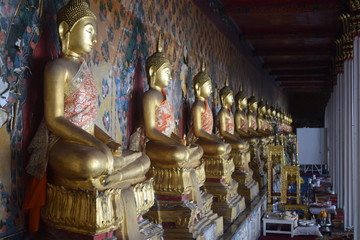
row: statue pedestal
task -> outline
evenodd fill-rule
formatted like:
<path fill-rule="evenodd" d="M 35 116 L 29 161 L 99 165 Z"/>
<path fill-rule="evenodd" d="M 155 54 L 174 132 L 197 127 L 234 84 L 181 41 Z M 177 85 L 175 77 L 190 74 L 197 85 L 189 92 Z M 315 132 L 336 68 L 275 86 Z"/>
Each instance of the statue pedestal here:
<path fill-rule="evenodd" d="M 260 189 L 264 187 L 267 183 L 267 178 L 265 173 L 263 170 L 263 164 L 253 159 L 252 159 L 249 164 L 250 167 L 253 171 L 253 179 L 258 182 L 259 186 Z"/>
<path fill-rule="evenodd" d="M 89 235 L 71 232 L 69 231 L 48 226 L 43 226 L 41 230 L 36 234 L 36 238 L 31 238 L 33 239 L 46 240 L 65 240 L 63 239 L 70 240 L 117 240 L 117 239 L 113 230 L 109 232 L 96 235 Z"/>
<path fill-rule="evenodd" d="M 257 182 L 252 178 L 253 172 L 250 168 L 249 170 L 248 162 L 250 158 L 250 154 L 249 151 L 244 152 L 238 151 L 233 151 L 235 150 L 231 151 L 231 156 L 232 156 L 234 160 L 235 170 L 232 176 L 239 184 L 237 190 L 240 195 L 244 196 L 246 201 L 250 202 L 258 195 L 259 191 L 259 187 L 258 182 Z"/>
<path fill-rule="evenodd" d="M 235 180 L 239 183 L 238 189 L 238 193 L 243 196 L 244 196 L 246 201 L 249 202 L 251 202 L 259 193 L 259 184 L 255 180 L 251 178 L 249 180 L 248 174 L 250 173 L 245 173 L 242 171 L 238 169 L 236 169 L 232 175 Z"/>
<path fill-rule="evenodd" d="M 206 191 L 214 196 L 214 201 L 212 207 L 213 211 L 224 217 L 225 221 L 230 223 L 234 221 L 245 208 L 245 201 L 244 197 L 240 196 L 237 191 L 238 187 L 238 183 L 230 177 L 234 171 L 234 166 L 233 159 L 224 156 L 216 157 L 209 157 L 204 155 L 202 159 L 204 160 L 205 164 L 205 170 L 206 176 L 205 187 Z"/>
<path fill-rule="evenodd" d="M 162 227 L 140 217 L 154 204 L 153 179 L 149 179 L 136 184 L 127 189 L 119 189 L 111 188 L 103 190 L 93 189 L 95 190 L 69 189 L 48 183 L 47 188 L 47 199 L 46 204 L 42 212 L 42 219 L 47 226 L 54 229 L 59 229 L 65 234 L 69 232 L 75 235 L 84 236 L 84 239 L 107 239 L 108 238 L 97 238 L 105 234 L 109 234 L 116 230 L 125 230 L 127 209 L 125 202 L 131 201 L 135 201 L 135 210 L 138 217 L 138 227 L 141 233 L 149 239 L 157 240 L 161 238 L 162 234 Z M 126 198 L 123 195 L 131 196 L 131 200 Z M 56 239 L 72 239 L 70 238 L 53 238 Z M 73 239 L 83 239 L 79 237 Z M 127 190 L 126 194 L 122 193 Z M 136 217 L 134 220 L 136 225 Z M 126 236 L 126 233 L 121 234 Z"/>
<path fill-rule="evenodd" d="M 165 169 L 152 167 L 149 173 L 154 177 L 156 183 L 154 188 L 155 192 L 155 205 L 144 215 L 149 219 L 162 225 L 164 229 L 164 239 L 208 239 L 220 237 L 223 233 L 223 218 L 214 213 L 211 209 L 213 200 L 213 196 L 207 193 L 202 192 L 199 188 L 203 185 L 205 178 L 204 163 L 195 168 L 173 168 Z"/>

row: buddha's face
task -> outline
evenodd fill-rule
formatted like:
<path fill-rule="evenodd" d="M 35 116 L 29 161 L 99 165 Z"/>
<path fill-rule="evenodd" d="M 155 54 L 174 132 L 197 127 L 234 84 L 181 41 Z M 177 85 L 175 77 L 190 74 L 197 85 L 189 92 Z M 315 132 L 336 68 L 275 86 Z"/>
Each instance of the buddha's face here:
<path fill-rule="evenodd" d="M 207 99 L 211 94 L 212 92 L 212 88 L 211 81 L 208 81 L 204 83 L 199 89 L 199 95 L 202 97 Z"/>
<path fill-rule="evenodd" d="M 170 65 L 165 63 L 156 71 L 154 76 L 155 80 L 155 85 L 161 88 L 163 88 L 167 87 L 172 79 L 171 76 L 171 72 Z"/>
<path fill-rule="evenodd" d="M 233 96 L 232 94 L 228 94 L 225 98 L 224 100 L 224 104 L 228 106 L 231 106 L 232 105 L 234 101 Z"/>
<path fill-rule="evenodd" d="M 245 98 L 241 99 L 239 99 L 238 102 L 238 107 L 241 109 L 243 109 L 247 107 L 247 99 Z"/>
<path fill-rule="evenodd" d="M 263 105 L 260 109 L 260 113 L 264 115 L 266 112 L 266 107 L 264 106 Z"/>
<path fill-rule="evenodd" d="M 258 103 L 256 102 L 251 102 L 253 103 L 249 103 L 249 110 L 252 112 L 256 111 L 258 107 Z"/>
<path fill-rule="evenodd" d="M 271 112 L 272 117 L 276 117 L 276 110 L 272 110 L 272 114 Z"/>
<path fill-rule="evenodd" d="M 266 114 L 269 118 L 271 115 L 271 108 L 267 108 L 266 113 Z"/>
<path fill-rule="evenodd" d="M 92 18 L 88 17 L 85 17 L 77 22 L 74 26 L 70 33 L 69 40 L 69 45 L 68 49 L 71 51 L 76 53 L 80 55 L 84 55 L 90 53 L 94 45 L 97 41 L 96 40 L 97 31 L 96 24 L 96 20 Z"/>

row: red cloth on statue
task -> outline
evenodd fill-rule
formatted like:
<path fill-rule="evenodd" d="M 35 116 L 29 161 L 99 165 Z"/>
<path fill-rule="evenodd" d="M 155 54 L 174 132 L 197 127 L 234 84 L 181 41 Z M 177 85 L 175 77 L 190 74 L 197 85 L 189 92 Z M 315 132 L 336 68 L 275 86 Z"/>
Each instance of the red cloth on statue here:
<path fill-rule="evenodd" d="M 213 129 L 213 115 L 211 110 L 208 105 L 207 101 L 204 101 L 205 107 L 205 111 L 201 116 L 201 121 L 202 129 L 208 133 L 211 134 Z"/>
<path fill-rule="evenodd" d="M 29 181 L 28 182 L 28 186 L 26 190 L 23 204 L 22 209 L 23 210 L 29 213 L 29 221 L 28 230 L 30 234 L 34 232 L 38 231 L 39 227 L 40 217 L 40 213 L 41 207 L 45 206 L 46 196 L 46 174 L 44 174 L 42 178 L 39 179 L 32 176 L 31 176 Z"/>
<path fill-rule="evenodd" d="M 175 123 L 174 119 L 173 110 L 170 102 L 168 101 L 167 96 L 164 90 L 162 90 L 162 92 L 164 96 L 164 101 L 159 105 L 155 111 L 156 121 L 156 129 L 168 136 L 172 136 L 171 135 L 175 130 Z"/>
<path fill-rule="evenodd" d="M 232 134 L 234 134 L 234 127 L 235 129 L 234 119 L 233 115 L 230 109 L 228 109 L 229 114 L 229 118 L 226 119 L 226 131 Z"/>

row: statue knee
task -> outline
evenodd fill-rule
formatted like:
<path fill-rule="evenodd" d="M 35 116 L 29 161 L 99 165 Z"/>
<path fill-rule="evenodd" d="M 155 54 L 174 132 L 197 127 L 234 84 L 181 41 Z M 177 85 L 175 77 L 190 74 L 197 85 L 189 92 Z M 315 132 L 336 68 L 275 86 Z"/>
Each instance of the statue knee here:
<path fill-rule="evenodd" d="M 174 150 L 175 150 L 173 154 L 173 160 L 181 164 L 185 162 L 189 159 L 190 155 L 189 151 L 186 147 L 182 145 L 177 145 L 179 146 L 175 146 Z"/>
<path fill-rule="evenodd" d="M 139 159 L 139 163 L 142 167 L 145 173 L 150 169 L 151 163 L 149 158 L 144 154 L 142 154 L 142 155 Z"/>
<path fill-rule="evenodd" d="M 89 178 L 93 177 L 97 177 L 103 174 L 107 171 L 107 160 L 104 154 L 99 151 L 94 149 L 95 150 L 91 151 L 83 152 L 81 157 L 78 162 L 77 167 L 77 173 L 80 177 Z"/>

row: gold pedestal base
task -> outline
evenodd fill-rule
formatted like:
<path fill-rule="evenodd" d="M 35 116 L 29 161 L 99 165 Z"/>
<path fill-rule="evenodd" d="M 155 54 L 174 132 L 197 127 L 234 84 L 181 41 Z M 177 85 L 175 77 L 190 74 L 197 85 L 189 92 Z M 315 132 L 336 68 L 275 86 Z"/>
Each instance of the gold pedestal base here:
<path fill-rule="evenodd" d="M 207 193 L 201 192 L 202 208 L 197 204 L 192 201 L 190 201 L 186 195 L 175 197 L 160 195 L 155 196 L 157 199 L 155 205 L 144 215 L 149 219 L 159 224 L 162 224 L 164 228 L 164 239 L 215 239 L 219 237 L 223 234 L 223 218 L 214 213 L 211 209 L 212 201 L 212 196 Z"/>
<path fill-rule="evenodd" d="M 149 173 L 155 180 L 155 184 L 154 188 L 155 192 L 156 204 L 144 215 L 149 219 L 159 224 L 162 224 L 164 228 L 164 239 L 209 239 L 223 235 L 223 218 L 214 213 L 211 209 L 213 196 L 207 193 L 200 191 L 200 187 L 203 186 L 205 179 L 205 172 L 204 163 L 201 164 L 195 168 L 189 168 L 185 167 L 179 168 L 160 168 L 152 167 Z"/>
<path fill-rule="evenodd" d="M 163 229 L 161 225 L 156 224 L 153 222 L 146 219 L 143 219 L 139 224 L 139 232 L 146 237 L 145 238 L 145 239 L 150 240 L 163 240 Z"/>
<path fill-rule="evenodd" d="M 249 179 L 246 173 L 242 172 L 239 170 L 238 170 L 234 172 L 232 176 L 238 183 L 239 181 L 239 185 L 237 190 L 240 195 L 244 196 L 246 201 L 249 202 L 251 202 L 259 193 L 259 184 L 253 178 Z"/>
<path fill-rule="evenodd" d="M 154 189 L 156 194 L 169 195 L 184 195 L 193 193 L 194 186 L 195 187 L 201 187 L 205 181 L 205 172 L 204 163 L 202 163 L 195 168 L 185 168 L 187 167 L 179 168 L 160 168 L 152 167 L 148 173 L 148 175 L 154 177 Z M 194 176 L 197 180 L 196 186 L 194 182 Z"/>
<path fill-rule="evenodd" d="M 249 164 L 250 167 L 253 171 L 253 179 L 259 183 L 259 187 L 260 189 L 264 187 L 267 183 L 267 176 L 265 172 L 264 172 L 262 168 L 264 166 L 260 163 L 256 162 L 252 160 Z"/>
<path fill-rule="evenodd" d="M 47 186 L 47 200 L 42 212 L 42 220 L 49 226 L 81 234 L 95 235 L 116 230 L 124 223 L 124 207 L 122 196 L 122 189 L 108 189 L 100 191 L 96 189 L 92 190 L 70 189 L 48 183 Z M 150 207 L 154 204 L 153 179 L 149 179 L 135 185 L 133 187 L 135 198 L 137 216 L 147 212 Z"/>
<path fill-rule="evenodd" d="M 224 217 L 225 221 L 230 223 L 234 221 L 245 208 L 245 198 L 238 194 L 237 190 L 238 188 L 238 184 L 231 176 L 234 171 L 234 166 L 233 159 L 223 156 L 218 157 L 214 157 L 202 156 L 205 163 L 205 168 L 206 180 L 204 185 L 206 191 L 214 196 L 214 199 L 212 207 L 213 211 Z"/>

